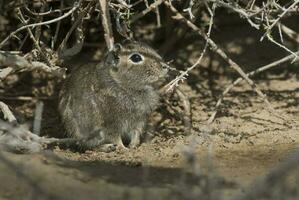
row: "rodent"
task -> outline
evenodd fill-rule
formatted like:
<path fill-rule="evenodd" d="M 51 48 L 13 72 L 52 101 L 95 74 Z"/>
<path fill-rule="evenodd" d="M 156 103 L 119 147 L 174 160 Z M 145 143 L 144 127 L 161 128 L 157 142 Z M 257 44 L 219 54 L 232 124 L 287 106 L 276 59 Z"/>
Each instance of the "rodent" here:
<path fill-rule="evenodd" d="M 98 64 L 91 64 L 81 66 L 72 72 L 63 85 L 59 95 L 59 104 L 58 108 L 64 125 L 69 136 L 79 140 L 82 145 L 90 149 L 97 148 L 107 151 L 113 150 L 116 148 L 127 148 L 124 144 L 123 140 L 129 141 L 129 148 L 134 148 L 140 145 L 140 137 L 145 131 L 148 117 L 156 108 L 159 102 L 158 88 L 156 84 L 159 80 L 163 80 L 167 74 L 169 68 L 158 53 L 146 44 L 134 41 L 125 41 L 120 44 L 116 44 L 112 50 L 106 54 L 102 62 Z"/>

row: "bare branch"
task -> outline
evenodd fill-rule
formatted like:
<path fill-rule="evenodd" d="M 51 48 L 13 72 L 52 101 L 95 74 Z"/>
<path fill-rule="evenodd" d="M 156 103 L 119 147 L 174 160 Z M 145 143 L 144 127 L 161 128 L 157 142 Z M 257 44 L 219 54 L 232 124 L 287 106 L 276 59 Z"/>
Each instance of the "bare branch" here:
<path fill-rule="evenodd" d="M 65 74 L 66 70 L 67 69 L 58 67 L 59 66 L 50 67 L 45 64 L 44 63 L 35 61 L 31 62 L 28 61 L 23 57 L 17 55 L 13 55 L 5 53 L 0 52 L 0 66 L 14 67 L 17 70 L 26 70 L 24 71 L 40 70 L 49 73 L 55 76 L 61 77 L 65 77 Z"/>
<path fill-rule="evenodd" d="M 0 109 L 4 115 L 4 119 L 6 119 L 9 121 L 7 122 L 14 123 L 16 122 L 16 118 L 15 117 L 9 108 L 4 102 L 0 101 Z"/>
<path fill-rule="evenodd" d="M 160 5 L 165 1 L 167 0 L 158 0 L 156 1 L 150 5 L 144 10 L 131 18 L 130 22 L 133 23 L 138 20 L 138 19 L 142 17 L 153 10 Z"/>
<path fill-rule="evenodd" d="M 20 126 L 11 124 L 0 120 L 0 149 L 3 149 L 9 151 L 20 153 L 31 153 L 38 152 L 44 149 L 44 146 L 50 143 L 58 141 L 60 139 L 50 138 L 40 137 L 34 134 Z"/>
<path fill-rule="evenodd" d="M 258 95 L 265 103 L 266 104 L 269 111 L 279 118 L 281 118 L 285 120 L 282 116 L 276 113 L 276 112 L 268 100 L 266 96 L 258 87 L 245 73 L 239 65 L 230 58 L 228 56 L 223 50 L 219 48 L 215 42 L 211 39 L 203 32 L 193 23 L 187 19 L 179 12 L 178 12 L 176 8 L 172 6 L 172 4 L 165 0 L 164 4 L 173 12 L 177 15 L 175 19 L 178 21 L 182 21 L 183 22 L 188 26 L 195 31 L 202 37 L 207 41 L 212 51 L 213 51 L 223 58 L 224 60 L 230 64 L 230 67 L 240 74 L 240 76 L 246 80 L 247 82 Z"/>
<path fill-rule="evenodd" d="M 188 73 L 200 64 L 203 57 L 207 49 L 208 45 L 208 41 L 207 39 L 204 48 L 197 61 L 190 67 L 185 71 L 183 72 L 173 80 L 165 86 L 163 87 L 167 88 L 167 91 L 171 90 L 174 87 L 178 85 L 179 81 L 182 81 L 186 79 L 186 76 L 188 76 Z M 207 37 L 210 38 L 211 31 L 212 29 L 214 16 L 216 5 L 217 4 L 213 4 L 213 11 L 211 13 L 211 18 L 209 24 L 208 32 L 207 33 Z"/>
<path fill-rule="evenodd" d="M 42 101 L 38 101 L 40 102 L 37 102 L 35 112 L 33 127 L 33 133 L 37 135 L 40 135 L 41 124 L 42 118 L 43 109 L 44 105 Z"/>
<path fill-rule="evenodd" d="M 102 19 L 102 23 L 104 30 L 104 35 L 107 47 L 108 47 L 108 50 L 112 50 L 114 45 L 114 40 L 112 31 L 110 15 L 109 14 L 109 10 L 108 1 L 106 0 L 99 0 L 99 2 L 101 13 Z"/>
<path fill-rule="evenodd" d="M 283 63 L 291 60 L 297 57 L 293 56 L 295 55 L 290 55 L 266 65 L 259 68 L 246 74 L 248 76 L 253 76 L 261 72 L 265 71 L 269 69 L 277 66 Z M 241 82 L 243 80 L 245 80 L 241 77 L 237 79 L 224 90 L 221 96 L 218 100 L 215 107 L 215 110 L 211 115 L 208 121 L 208 123 L 212 123 L 214 120 L 217 113 L 218 109 L 221 104 L 223 100 L 225 95 L 235 86 Z M 299 55 L 299 51 L 297 51 L 296 54 Z"/>
<path fill-rule="evenodd" d="M 94 1 L 91 1 L 84 9 L 80 10 L 76 20 L 74 22 L 72 26 L 65 37 L 60 45 L 57 50 L 59 57 L 60 58 L 64 59 L 75 55 L 80 52 L 83 46 L 85 35 L 84 37 L 83 26 L 83 18 L 93 9 Z M 75 44 L 73 46 L 69 48 L 66 47 L 69 39 L 74 30 L 75 30 L 75 34 L 76 38 Z"/>
<path fill-rule="evenodd" d="M 292 39 L 298 43 L 299 43 L 299 34 L 293 30 L 283 24 L 280 23 L 280 25 L 282 32 L 286 34 L 288 37 Z"/>
<path fill-rule="evenodd" d="M 246 19 L 250 25 L 256 29 L 259 29 L 260 27 L 259 25 L 255 23 L 250 19 L 251 15 L 246 12 L 246 10 L 239 8 L 237 8 L 228 3 L 226 3 L 222 1 L 216 0 L 210 0 L 210 2 L 213 2 L 220 6 L 231 9 L 232 10 L 237 13 L 246 18 Z"/>
<path fill-rule="evenodd" d="M 268 27 L 266 32 L 261 38 L 261 40 L 263 40 L 265 36 L 269 34 L 274 26 L 278 23 L 285 14 L 288 13 L 289 10 L 295 7 L 295 5 L 299 3 L 299 0 L 295 0 L 291 5 L 280 14 L 278 18 L 276 18 L 272 24 Z"/>
<path fill-rule="evenodd" d="M 2 80 L 6 78 L 12 71 L 13 73 L 13 68 L 9 67 L 7 67 L 3 69 L 0 69 L 0 80 Z"/>
<path fill-rule="evenodd" d="M 31 24 L 26 25 L 21 27 L 9 34 L 0 44 L 0 49 L 4 46 L 9 39 L 16 35 L 16 33 L 17 33 L 25 29 L 29 28 L 33 28 L 37 26 L 47 25 L 50 24 L 55 23 L 69 16 L 79 7 L 79 3 L 77 2 L 75 2 L 73 8 L 63 15 L 57 18 L 47 21 Z"/>
<path fill-rule="evenodd" d="M 35 46 L 39 52 L 42 58 L 47 64 L 47 65 L 51 66 L 51 63 L 50 62 L 41 48 L 38 42 L 35 38 L 30 28 L 27 28 L 27 30 L 29 34 L 29 35 L 33 42 Z M 26 23 L 26 21 L 20 9 L 17 9 L 21 20 L 25 25 Z"/>

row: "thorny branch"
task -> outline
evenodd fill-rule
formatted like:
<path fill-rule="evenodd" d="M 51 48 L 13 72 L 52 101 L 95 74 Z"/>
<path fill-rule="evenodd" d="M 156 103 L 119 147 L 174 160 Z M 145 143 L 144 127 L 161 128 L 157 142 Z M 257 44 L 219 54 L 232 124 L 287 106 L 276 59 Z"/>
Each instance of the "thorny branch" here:
<path fill-rule="evenodd" d="M 279 118 L 286 120 L 286 119 L 276 112 L 272 105 L 271 104 L 268 100 L 266 96 L 258 87 L 245 73 L 240 66 L 227 55 L 223 50 L 219 48 L 217 44 L 211 39 L 200 29 L 193 23 L 184 17 L 172 4 L 167 1 L 164 1 L 165 5 L 173 12 L 177 15 L 174 19 L 183 22 L 193 30 L 197 32 L 200 36 L 206 40 L 210 47 L 212 51 L 213 51 L 223 58 L 225 61 L 229 63 L 231 68 L 232 68 L 240 74 L 242 78 L 244 78 L 247 82 L 252 88 L 266 104 L 269 111 Z"/>
<path fill-rule="evenodd" d="M 65 68 L 57 67 L 59 66 L 50 67 L 45 64 L 41 62 L 35 61 L 30 62 L 23 57 L 22 57 L 18 55 L 14 55 L 0 51 L 0 66 L 5 67 L 9 67 L 4 69 L 5 70 L 6 70 L 10 69 L 10 73 L 7 73 L 1 77 L 0 75 L 0 78 L 3 79 L 9 74 L 13 71 L 19 70 L 26 71 L 40 70 L 51 74 L 55 76 L 62 77 L 66 76 L 65 75 L 66 70 Z M 0 73 L 1 75 L 1 70 Z"/>
<path fill-rule="evenodd" d="M 10 123 L 5 122 L 1 120 L 0 121 L 0 150 L 2 149 L 14 152 L 21 153 L 32 153 L 41 151 L 44 147 L 46 145 L 57 141 L 60 139 L 53 138 L 49 138 L 41 137 L 32 133 L 21 126 L 17 125 L 13 125 Z"/>
<path fill-rule="evenodd" d="M 174 88 L 173 87 L 177 86 L 179 82 L 185 80 L 188 75 L 188 73 L 200 64 L 203 57 L 207 49 L 208 45 L 208 41 L 207 39 L 203 50 L 198 59 L 193 65 L 183 72 L 173 80 L 166 85 L 167 91 L 168 91 Z M 209 21 L 209 26 L 207 34 L 207 37 L 210 38 L 211 31 L 212 29 L 214 16 L 215 12 L 216 4 L 213 4 L 213 7 L 211 13 L 210 11 L 211 16 L 210 23 Z"/>
<path fill-rule="evenodd" d="M 257 69 L 248 73 L 247 72 L 247 76 L 253 76 L 259 73 L 267 70 L 277 66 L 288 61 L 295 59 L 295 56 L 292 54 L 264 66 L 260 67 Z M 215 110 L 211 115 L 208 121 L 208 123 L 212 123 L 214 120 L 217 113 L 217 111 L 223 100 L 225 95 L 235 86 L 240 83 L 244 79 L 240 77 L 240 78 L 237 79 L 224 90 L 221 96 L 218 100 L 215 107 Z M 299 55 L 299 51 L 297 51 L 296 54 Z"/>
<path fill-rule="evenodd" d="M 26 25 L 21 27 L 9 34 L 0 44 L 0 49 L 6 44 L 8 40 L 14 36 L 19 32 L 25 29 L 29 28 L 33 28 L 38 26 L 47 25 L 58 22 L 59 21 L 69 16 L 78 8 L 80 4 L 77 2 L 75 2 L 73 8 L 67 12 L 63 15 L 59 17 L 48 21 L 42 22 L 31 24 Z"/>
<path fill-rule="evenodd" d="M 136 21 L 150 12 L 155 9 L 165 1 L 167 0 L 156 0 L 156 1 L 147 7 L 146 9 L 139 13 L 133 16 L 130 21 L 132 23 Z"/>

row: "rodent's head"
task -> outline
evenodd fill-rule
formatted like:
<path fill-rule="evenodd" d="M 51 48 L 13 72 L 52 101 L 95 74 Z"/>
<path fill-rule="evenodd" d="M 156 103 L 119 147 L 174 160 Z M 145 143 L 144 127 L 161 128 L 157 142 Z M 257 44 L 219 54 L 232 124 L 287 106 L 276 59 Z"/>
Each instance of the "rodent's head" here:
<path fill-rule="evenodd" d="M 133 87 L 137 87 L 146 85 L 150 85 L 160 80 L 166 76 L 169 67 L 156 52 L 151 48 L 145 44 L 139 42 L 131 41 L 127 41 L 120 44 L 116 44 L 113 50 L 108 53 L 105 60 L 105 65 L 110 68 L 110 72 L 111 76 L 121 83 L 129 85 Z"/>

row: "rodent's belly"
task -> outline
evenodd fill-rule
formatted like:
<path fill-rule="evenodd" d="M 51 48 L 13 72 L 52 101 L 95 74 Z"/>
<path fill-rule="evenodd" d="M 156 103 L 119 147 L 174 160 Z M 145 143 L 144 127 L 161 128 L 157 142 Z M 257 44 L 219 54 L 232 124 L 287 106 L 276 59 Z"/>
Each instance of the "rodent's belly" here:
<path fill-rule="evenodd" d="M 117 98 L 113 96 L 107 96 L 94 95 L 88 96 L 84 96 L 77 102 L 72 105 L 78 116 L 77 120 L 82 128 L 88 131 L 80 134 L 89 135 L 96 130 L 104 130 L 105 134 L 122 135 L 130 135 L 133 131 L 138 130 L 142 131 L 148 116 L 153 110 L 153 105 L 141 101 L 133 102 L 132 99 L 128 99 L 121 101 Z"/>

